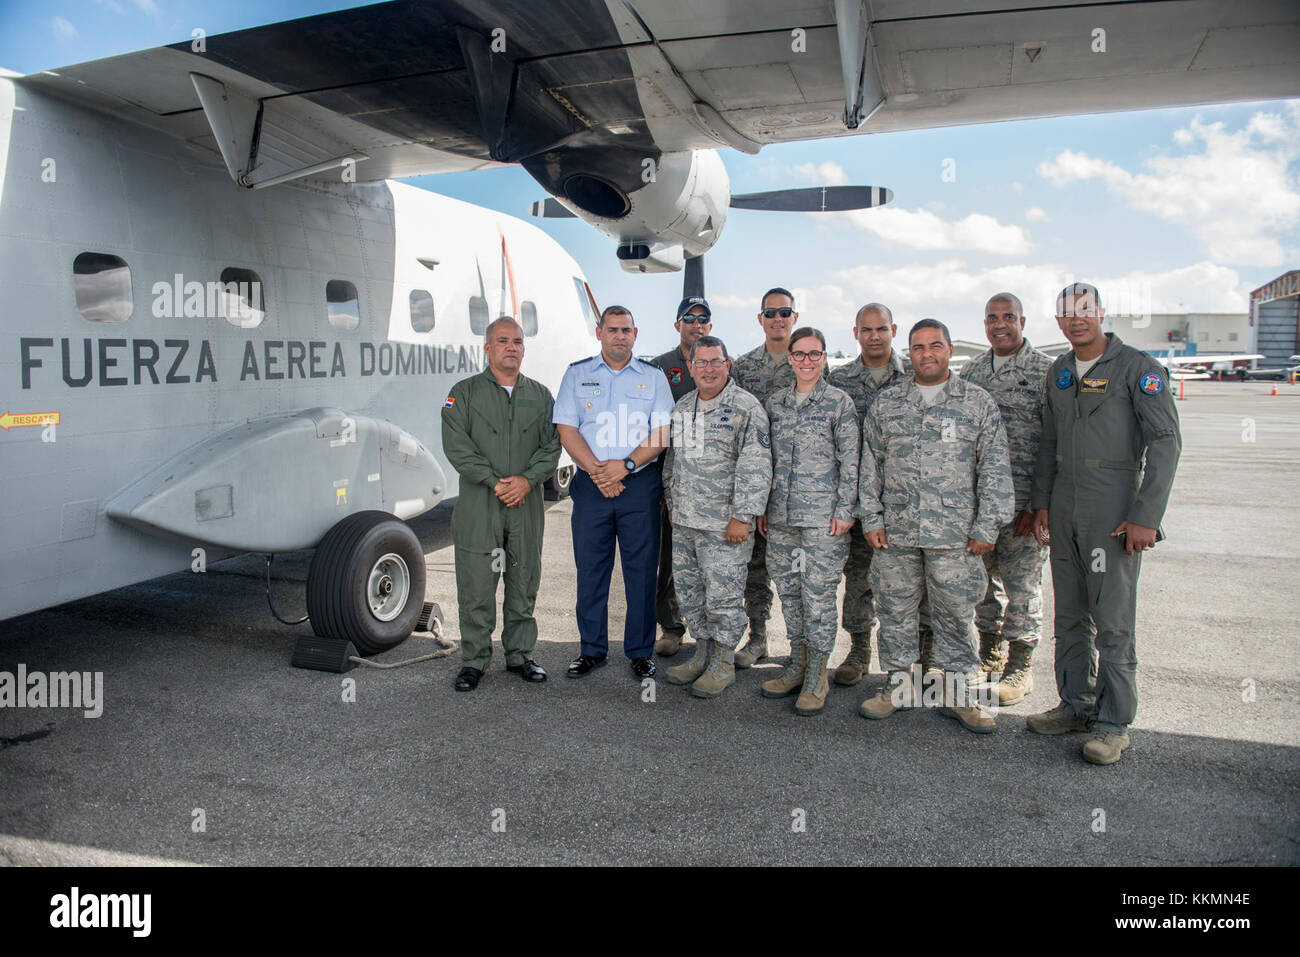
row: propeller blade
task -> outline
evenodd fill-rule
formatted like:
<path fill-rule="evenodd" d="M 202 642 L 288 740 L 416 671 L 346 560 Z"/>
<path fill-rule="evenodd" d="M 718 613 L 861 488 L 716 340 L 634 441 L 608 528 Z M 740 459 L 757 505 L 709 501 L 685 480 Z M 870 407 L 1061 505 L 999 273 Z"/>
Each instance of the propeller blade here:
<path fill-rule="evenodd" d="M 756 193 L 733 195 L 730 202 L 732 208 L 772 211 L 804 212 L 841 211 L 869 208 L 886 204 L 893 199 L 893 191 L 887 188 L 863 186 L 828 186 L 779 190 Z"/>
<path fill-rule="evenodd" d="M 555 198 L 548 198 L 533 203 L 530 208 L 530 213 L 533 217 L 544 218 L 576 218 L 575 214 L 561 204 Z"/>
<path fill-rule="evenodd" d="M 703 259 L 703 255 L 686 259 L 684 265 L 683 298 L 698 297 L 705 297 L 705 289 Z"/>

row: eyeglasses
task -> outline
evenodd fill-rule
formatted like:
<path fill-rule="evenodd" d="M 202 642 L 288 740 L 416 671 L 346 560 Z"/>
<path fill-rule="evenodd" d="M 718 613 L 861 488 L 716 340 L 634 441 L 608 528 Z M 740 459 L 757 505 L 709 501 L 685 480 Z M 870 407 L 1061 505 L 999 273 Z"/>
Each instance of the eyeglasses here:
<path fill-rule="evenodd" d="M 706 360 L 690 360 L 690 364 L 696 368 L 710 368 L 717 369 L 726 365 L 729 360 L 721 358 L 715 358 Z"/>
<path fill-rule="evenodd" d="M 769 319 L 779 316 L 782 318 L 790 318 L 793 313 L 793 309 L 789 308 L 768 308 L 762 310 L 762 317 Z"/>
<path fill-rule="evenodd" d="M 822 351 L 795 351 L 791 350 L 790 355 L 796 361 L 819 361 L 826 353 Z"/>
<path fill-rule="evenodd" d="M 691 315 L 689 314 L 678 317 L 678 321 L 690 325 L 697 324 L 711 324 L 711 317 L 707 316 Z"/>

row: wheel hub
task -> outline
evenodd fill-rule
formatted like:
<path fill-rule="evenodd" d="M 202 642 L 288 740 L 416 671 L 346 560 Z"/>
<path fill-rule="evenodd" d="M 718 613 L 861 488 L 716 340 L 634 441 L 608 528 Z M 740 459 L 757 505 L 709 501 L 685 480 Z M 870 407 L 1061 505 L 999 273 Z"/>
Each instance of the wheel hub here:
<path fill-rule="evenodd" d="M 367 594 L 370 611 L 378 620 L 386 622 L 396 618 L 406 606 L 410 591 L 410 571 L 401 556 L 395 553 L 388 553 L 378 559 L 372 567 L 368 581 Z"/>

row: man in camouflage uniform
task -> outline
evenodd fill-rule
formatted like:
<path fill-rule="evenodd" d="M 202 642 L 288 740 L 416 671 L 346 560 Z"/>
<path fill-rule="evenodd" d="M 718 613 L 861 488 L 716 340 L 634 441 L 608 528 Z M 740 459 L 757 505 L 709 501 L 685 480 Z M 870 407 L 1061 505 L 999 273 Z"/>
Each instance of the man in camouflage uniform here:
<path fill-rule="evenodd" d="M 799 314 L 795 311 L 793 294 L 781 287 L 775 287 L 763 294 L 757 319 L 766 336 L 763 344 L 735 360 L 731 378 L 737 385 L 757 398 L 761 406 L 777 390 L 795 384 L 794 372 L 788 361 L 789 335 L 797 324 Z M 736 656 L 736 667 L 749 668 L 767 655 L 766 625 L 771 613 L 773 594 L 766 564 L 766 538 L 760 534 L 754 542 L 745 589 L 745 607 L 749 622 L 749 642 Z"/>
<path fill-rule="evenodd" d="M 976 623 L 980 638 L 980 662 L 983 672 L 1004 672 L 996 690 L 1001 706 L 1017 703 L 1033 691 L 1031 659 L 1042 632 L 1042 570 L 1048 551 L 1034 537 L 1030 494 L 1043 423 L 1044 381 L 1053 359 L 1032 347 L 1023 334 L 1025 319 L 1020 299 L 1005 291 L 990 298 L 985 309 L 985 331 L 992 348 L 961 368 L 961 377 L 986 389 L 996 401 L 1007 436 L 1015 495 L 1015 520 L 999 530 L 994 550 L 983 556 L 990 581 L 987 594 L 976 610 Z M 1000 650 L 1004 637 L 1009 643 L 1008 657 L 1003 668 Z"/>
<path fill-rule="evenodd" d="M 877 395 L 885 388 L 906 380 L 910 375 L 910 368 L 891 346 L 897 329 L 888 306 L 873 302 L 861 307 L 856 316 L 853 331 L 862 351 L 859 357 L 830 371 L 829 382 L 849 395 L 854 403 L 860 428 L 865 415 Z M 863 533 L 861 521 L 856 520 L 850 532 L 848 559 L 844 565 L 845 593 L 841 624 L 850 635 L 852 643 L 850 652 L 834 673 L 835 683 L 846 686 L 856 685 L 869 670 L 872 652 L 871 638 L 877 624 L 869 574 L 872 553 Z"/>
<path fill-rule="evenodd" d="M 672 440 L 663 472 L 665 495 L 674 531 L 673 571 L 679 604 L 696 643 L 694 658 L 665 671 L 668 682 L 689 685 L 694 696 L 715 697 L 735 681 L 735 650 L 745 630 L 744 584 L 758 517 L 765 512 L 771 481 L 772 469 L 767 416 L 758 401 L 729 378 L 731 363 L 722 340 L 708 336 L 699 339 L 691 349 L 692 371 L 698 388 L 679 400 L 673 412 Z"/>
<path fill-rule="evenodd" d="M 690 369 L 688 355 L 693 343 L 711 331 L 711 311 L 706 299 L 697 296 L 684 298 L 679 305 L 675 325 L 681 340 L 675 348 L 653 359 L 651 364 L 658 366 L 667 377 L 674 403 L 696 388 Z M 670 658 L 680 650 L 686 627 L 677 601 L 672 574 L 672 539 L 666 504 L 661 509 L 660 560 L 658 571 L 656 606 L 657 617 L 662 634 L 655 645 L 655 654 Z"/>
<path fill-rule="evenodd" d="M 760 531 L 768 537 L 768 565 L 779 592 L 791 647 L 791 662 L 777 677 L 761 685 L 764 697 L 778 698 L 798 693 L 794 711 L 803 717 L 821 713 L 829 690 L 826 668 L 837 634 L 836 597 L 849 547 L 848 535 L 855 518 L 860 448 L 860 427 L 852 398 L 823 379 L 826 349 L 822 332 L 807 326 L 792 333 L 790 356 L 796 372 L 796 385 L 776 392 L 765 403 L 772 434 L 773 478 L 767 513 L 759 521 Z"/>
<path fill-rule="evenodd" d="M 943 713 L 957 718 L 968 730 L 983 733 L 994 731 L 994 718 L 977 703 L 969 690 L 978 667 L 973 619 L 975 606 L 985 594 L 987 578 L 981 556 L 993 549 L 999 529 L 1013 518 L 1014 496 L 1006 437 L 995 402 L 983 389 L 948 374 L 952 346 L 947 327 L 932 319 L 923 319 L 910 330 L 909 345 L 914 379 L 885 389 L 865 417 L 859 510 L 873 555 L 871 577 L 881 620 L 879 639 L 881 662 L 890 675 L 885 690 L 861 705 L 864 718 L 886 718 L 898 709 L 931 702 L 932 687 L 918 688 L 920 675 L 907 673 L 918 652 L 918 613 L 923 591 L 929 596 L 934 637 L 933 662 L 943 670 Z"/>

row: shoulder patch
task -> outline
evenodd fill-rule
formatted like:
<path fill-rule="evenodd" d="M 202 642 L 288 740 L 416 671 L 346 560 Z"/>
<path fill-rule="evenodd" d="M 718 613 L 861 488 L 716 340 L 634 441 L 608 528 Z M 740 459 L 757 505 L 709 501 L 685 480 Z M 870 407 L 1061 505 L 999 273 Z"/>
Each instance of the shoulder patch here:
<path fill-rule="evenodd" d="M 449 408 L 454 406 L 455 401 L 455 397 L 448 396 L 444 401 L 443 408 Z"/>
<path fill-rule="evenodd" d="M 1070 387 L 1073 383 L 1073 375 L 1070 369 L 1067 367 L 1062 369 L 1056 380 L 1056 385 L 1058 389 L 1065 389 Z"/>
<path fill-rule="evenodd" d="M 1162 376 L 1158 373 L 1154 372 L 1149 372 L 1142 376 L 1140 387 L 1142 392 L 1149 395 L 1154 395 L 1159 394 L 1162 390 L 1164 385 Z"/>

